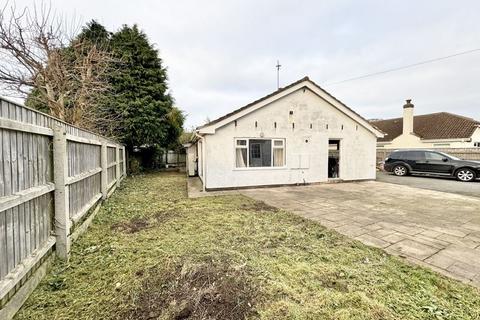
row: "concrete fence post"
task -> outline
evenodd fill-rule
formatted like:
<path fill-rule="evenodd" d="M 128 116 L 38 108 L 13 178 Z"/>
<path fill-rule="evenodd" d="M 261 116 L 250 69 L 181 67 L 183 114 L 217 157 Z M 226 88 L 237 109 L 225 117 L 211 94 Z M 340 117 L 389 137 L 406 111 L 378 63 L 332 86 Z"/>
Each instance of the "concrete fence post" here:
<path fill-rule="evenodd" d="M 122 149 L 123 155 L 123 174 L 125 178 L 127 176 L 126 167 L 127 166 L 126 151 L 125 147 L 124 145 Z"/>
<path fill-rule="evenodd" d="M 101 172 L 101 187 L 102 199 L 106 200 L 108 193 L 108 163 L 107 146 L 105 142 L 102 142 L 101 149 L 101 167 L 102 171 Z"/>
<path fill-rule="evenodd" d="M 68 260 L 69 256 L 71 243 L 70 234 L 70 225 L 71 227 L 69 212 L 69 196 L 68 187 L 66 183 L 68 176 L 67 142 L 66 137 L 66 133 L 63 127 L 58 126 L 54 129 L 53 142 L 54 181 L 55 186 L 54 199 L 55 211 L 54 209 L 55 221 L 56 249 L 56 253 L 59 258 L 63 260 Z"/>
<path fill-rule="evenodd" d="M 121 176 L 120 164 L 121 166 L 120 159 L 120 148 L 118 145 L 116 148 L 116 186 L 119 187 L 120 185 Z"/>

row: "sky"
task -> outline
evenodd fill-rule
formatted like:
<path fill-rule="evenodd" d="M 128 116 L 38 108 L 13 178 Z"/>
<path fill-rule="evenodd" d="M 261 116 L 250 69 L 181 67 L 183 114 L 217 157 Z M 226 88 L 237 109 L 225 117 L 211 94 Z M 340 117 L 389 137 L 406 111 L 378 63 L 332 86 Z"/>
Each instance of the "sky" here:
<path fill-rule="evenodd" d="M 480 48 L 480 1 L 352 1 L 333 0 L 329 1 L 237 0 L 182 1 L 108 0 L 50 0 L 51 6 L 64 16 L 83 22 L 95 19 L 111 31 L 117 30 L 124 24 L 137 24 L 155 45 L 168 71 L 170 89 L 176 104 L 187 114 L 186 129 L 203 124 L 207 118 L 212 120 L 276 90 L 276 62 L 280 60 L 280 87 L 307 76 L 367 119 L 400 117 L 405 99 L 413 99 L 416 114 L 445 111 L 480 119 L 480 51 L 390 73 L 337 84 L 331 84 L 339 81 L 474 49 Z M 14 0 L 16 7 L 32 6 L 33 1 Z"/>

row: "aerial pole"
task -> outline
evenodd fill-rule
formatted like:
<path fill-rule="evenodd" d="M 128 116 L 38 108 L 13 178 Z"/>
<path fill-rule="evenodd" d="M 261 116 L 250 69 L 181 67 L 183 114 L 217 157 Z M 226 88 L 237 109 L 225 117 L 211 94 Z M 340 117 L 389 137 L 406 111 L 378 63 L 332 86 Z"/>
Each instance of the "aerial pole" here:
<path fill-rule="evenodd" d="M 279 62 L 279 60 L 277 60 L 277 66 L 276 64 L 277 74 L 277 91 L 280 88 L 279 83 L 279 75 L 281 66 Z"/>

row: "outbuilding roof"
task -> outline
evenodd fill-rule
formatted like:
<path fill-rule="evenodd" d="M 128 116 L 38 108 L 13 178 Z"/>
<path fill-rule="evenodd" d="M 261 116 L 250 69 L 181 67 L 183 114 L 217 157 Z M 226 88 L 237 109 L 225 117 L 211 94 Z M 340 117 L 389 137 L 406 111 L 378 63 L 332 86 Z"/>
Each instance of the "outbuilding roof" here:
<path fill-rule="evenodd" d="M 476 129 L 476 128 L 480 126 L 480 122 L 471 118 L 466 117 L 446 112 L 436 113 L 414 116 L 413 133 L 422 139 L 430 140 L 431 139 L 447 139 L 470 138 Z M 395 119 L 377 120 L 369 121 L 381 130 L 387 134 L 383 137 L 378 139 L 379 142 L 391 141 L 393 140 L 402 134 L 403 126 L 403 118 L 393 118 Z"/>

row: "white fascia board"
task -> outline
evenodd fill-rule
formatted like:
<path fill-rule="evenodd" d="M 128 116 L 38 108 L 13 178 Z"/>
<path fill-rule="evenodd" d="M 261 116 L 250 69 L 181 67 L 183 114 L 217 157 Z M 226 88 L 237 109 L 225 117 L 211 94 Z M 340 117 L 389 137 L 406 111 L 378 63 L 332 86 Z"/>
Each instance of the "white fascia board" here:
<path fill-rule="evenodd" d="M 419 139 L 423 142 L 427 143 L 432 143 L 439 142 L 437 143 L 448 142 L 471 142 L 472 140 L 472 138 L 453 138 L 451 139 Z"/>
<path fill-rule="evenodd" d="M 214 134 L 216 129 L 220 127 L 221 126 L 217 126 L 217 124 L 214 124 L 214 125 L 202 128 L 198 130 L 198 134 L 200 135 L 207 134 Z M 232 121 L 235 119 L 228 121 L 227 123 Z"/>

